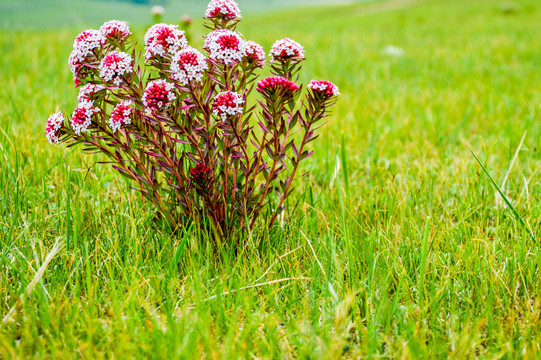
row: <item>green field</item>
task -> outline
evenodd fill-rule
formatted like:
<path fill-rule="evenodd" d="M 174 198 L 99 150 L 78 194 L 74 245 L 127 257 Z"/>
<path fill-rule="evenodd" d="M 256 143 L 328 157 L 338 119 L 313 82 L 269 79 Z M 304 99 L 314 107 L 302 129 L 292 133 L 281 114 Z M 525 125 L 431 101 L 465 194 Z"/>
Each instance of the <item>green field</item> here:
<path fill-rule="evenodd" d="M 342 96 L 304 169 L 312 171 L 289 200 L 287 222 L 270 233 L 256 230 L 238 256 L 224 250 L 217 258 L 195 231 L 173 237 L 152 227 L 152 210 L 113 170 L 96 164 L 101 158 L 62 146 L 50 147 L 43 133 L 48 114 L 63 109 L 68 115 L 76 104 L 77 89 L 73 88 L 67 61 L 74 38 L 81 29 L 0 31 L 0 72 L 3 82 L 0 93 L 0 359 L 17 358 L 172 358 L 253 359 L 265 358 L 330 359 L 341 358 L 541 358 L 541 122 L 540 118 L 541 92 L 541 4 L 536 0 L 495 1 L 485 0 L 391 0 L 382 2 L 293 10 L 246 16 L 239 31 L 269 49 L 274 40 L 288 36 L 305 45 L 307 60 L 300 81 L 325 78 L 339 85 Z M 468 147 L 474 152 L 512 205 L 506 205 Z M 200 22 L 194 25 L 196 44 L 200 47 L 203 30 Z M 401 56 L 387 54 L 388 45 L 404 49 Z M 133 30 L 141 42 L 146 29 L 137 26 Z"/>

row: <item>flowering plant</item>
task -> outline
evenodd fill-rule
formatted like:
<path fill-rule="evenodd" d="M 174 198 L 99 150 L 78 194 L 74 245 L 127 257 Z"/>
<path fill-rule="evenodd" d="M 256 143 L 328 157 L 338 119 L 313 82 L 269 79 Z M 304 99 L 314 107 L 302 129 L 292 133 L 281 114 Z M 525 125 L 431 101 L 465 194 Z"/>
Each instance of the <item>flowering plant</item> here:
<path fill-rule="evenodd" d="M 252 41 L 247 41 L 235 29 L 240 17 L 240 11 L 234 0 L 211 0 L 206 11 L 207 27 L 213 31 L 205 38 L 204 46 L 207 56 L 188 45 L 185 35 L 176 25 L 156 24 L 147 31 L 145 38 L 144 66 L 137 64 L 136 44 L 126 23 L 115 20 L 107 22 L 98 30 L 86 30 L 76 37 L 69 61 L 75 84 L 80 87 L 78 104 L 70 118 L 58 113 L 51 115 L 46 126 L 46 138 L 53 144 L 83 145 L 86 152 L 104 154 L 120 174 L 132 181 L 133 187 L 155 206 L 158 218 L 164 219 L 176 229 L 191 221 L 202 222 L 208 221 L 217 239 L 228 238 L 240 229 L 253 229 L 263 209 L 268 205 L 272 215 L 267 225 L 272 227 L 292 191 L 294 181 L 301 177 L 298 172 L 300 162 L 313 154 L 306 146 L 318 137 L 315 132 L 340 93 L 335 85 L 326 81 L 310 81 L 305 92 L 296 82 L 304 58 L 304 49 L 299 43 L 287 38 L 276 42 L 270 51 L 272 75 L 257 82 L 258 70 L 264 67 L 266 59 L 263 47 Z M 254 87 L 260 96 L 252 94 Z"/>

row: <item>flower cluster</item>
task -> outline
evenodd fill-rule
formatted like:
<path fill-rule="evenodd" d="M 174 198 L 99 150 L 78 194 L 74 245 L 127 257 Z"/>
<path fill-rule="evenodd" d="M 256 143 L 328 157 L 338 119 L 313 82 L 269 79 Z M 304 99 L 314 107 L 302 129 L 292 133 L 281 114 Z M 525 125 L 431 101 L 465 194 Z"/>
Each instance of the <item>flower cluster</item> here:
<path fill-rule="evenodd" d="M 210 58 L 223 63 L 227 65 L 231 65 L 242 60 L 246 53 L 246 42 L 239 34 L 230 30 L 220 29 L 209 34 L 205 40 L 204 48 L 209 54 Z"/>
<path fill-rule="evenodd" d="M 304 60 L 305 54 L 303 46 L 297 42 L 289 38 L 284 38 L 275 42 L 272 47 L 269 55 L 270 55 L 273 62 L 279 60 L 291 60 L 297 62 Z"/>
<path fill-rule="evenodd" d="M 97 94 L 102 92 L 106 89 L 104 85 L 99 84 L 95 84 L 89 83 L 80 88 L 78 98 L 78 102 L 89 101 L 90 101 L 94 100 L 97 95 Z"/>
<path fill-rule="evenodd" d="M 64 119 L 64 115 L 60 112 L 51 115 L 48 119 L 46 125 L 46 136 L 50 144 L 58 145 L 59 140 L 59 131 L 63 125 Z"/>
<path fill-rule="evenodd" d="M 214 99 L 213 112 L 217 117 L 221 118 L 221 120 L 226 121 L 229 116 L 233 116 L 243 113 L 243 108 L 244 100 L 242 95 L 238 93 L 229 91 L 225 91 L 218 94 Z"/>
<path fill-rule="evenodd" d="M 314 93 L 318 93 L 326 97 L 338 96 L 340 93 L 338 87 L 334 84 L 328 81 L 323 80 L 315 81 L 317 80 L 313 80 L 308 84 L 308 88 L 313 89 Z"/>
<path fill-rule="evenodd" d="M 183 85 L 185 85 L 192 81 L 201 82 L 204 72 L 208 67 L 205 57 L 197 50 L 191 47 L 188 47 L 174 54 L 171 63 L 172 77 Z"/>
<path fill-rule="evenodd" d="M 171 25 L 160 23 L 149 28 L 145 35 L 145 58 L 147 61 L 155 57 L 163 57 L 167 54 L 173 54 L 188 45 L 183 31 L 178 29 L 178 25 Z"/>
<path fill-rule="evenodd" d="M 95 50 L 101 47 L 106 42 L 106 38 L 97 30 L 85 30 L 77 36 L 74 42 L 72 51 L 69 58 L 69 66 L 76 84 L 80 83 L 80 78 L 84 76 L 83 72 L 85 63 L 91 62 L 92 59 L 95 58 Z"/>
<path fill-rule="evenodd" d="M 266 57 L 264 50 L 262 46 L 253 41 L 247 41 L 245 48 L 245 56 L 249 63 L 253 64 L 257 67 L 263 67 L 265 63 Z"/>
<path fill-rule="evenodd" d="M 212 0 L 208 5 L 205 15 L 206 18 L 211 19 L 221 19 L 229 21 L 231 20 L 242 19 L 241 12 L 236 2 L 232 0 Z"/>
<path fill-rule="evenodd" d="M 75 134 L 79 135 L 84 132 L 87 131 L 91 124 L 92 118 L 94 115 L 100 111 L 100 107 L 95 107 L 93 101 L 83 101 L 78 104 L 73 113 L 71 119 L 71 126 Z"/>
<path fill-rule="evenodd" d="M 73 80 L 77 86 L 80 84 L 80 78 L 83 67 L 84 61 L 80 59 L 79 54 L 74 51 L 70 54 L 68 62 L 71 73 L 72 72 L 73 76 Z"/>
<path fill-rule="evenodd" d="M 128 100 L 129 101 L 124 101 L 116 105 L 112 111 L 110 116 L 109 123 L 114 133 L 121 128 L 122 124 L 126 125 L 131 124 L 131 118 L 133 115 L 135 109 L 133 107 L 133 102 Z"/>
<path fill-rule="evenodd" d="M 299 86 L 293 82 L 283 77 L 279 76 L 273 76 L 265 78 L 257 83 L 257 91 L 263 94 L 270 95 L 277 93 L 285 95 L 293 95 L 299 88 Z"/>
<path fill-rule="evenodd" d="M 113 83 L 118 86 L 120 86 L 124 79 L 124 75 L 131 73 L 133 65 L 132 64 L 133 61 L 131 56 L 127 53 L 121 52 L 115 50 L 103 57 L 99 66 L 100 77 L 104 82 L 109 83 Z"/>
<path fill-rule="evenodd" d="M 86 30 L 80 33 L 76 38 L 73 45 L 73 49 L 76 54 L 79 55 L 81 60 L 83 60 L 95 49 L 102 46 L 106 40 L 100 31 L 92 29 Z"/>
<path fill-rule="evenodd" d="M 192 179 L 197 182 L 201 182 L 208 178 L 208 174 L 209 175 L 211 171 L 210 167 L 209 167 L 202 163 L 201 163 L 190 169 L 190 174 Z"/>
<path fill-rule="evenodd" d="M 150 82 L 145 89 L 142 100 L 144 107 L 145 105 L 146 110 L 145 110 L 148 115 L 161 111 L 165 110 L 176 98 L 174 91 L 174 85 L 162 79 Z"/>
<path fill-rule="evenodd" d="M 106 22 L 100 27 L 99 31 L 105 38 L 113 40 L 120 42 L 132 34 L 126 22 L 117 20 L 111 20 Z"/>

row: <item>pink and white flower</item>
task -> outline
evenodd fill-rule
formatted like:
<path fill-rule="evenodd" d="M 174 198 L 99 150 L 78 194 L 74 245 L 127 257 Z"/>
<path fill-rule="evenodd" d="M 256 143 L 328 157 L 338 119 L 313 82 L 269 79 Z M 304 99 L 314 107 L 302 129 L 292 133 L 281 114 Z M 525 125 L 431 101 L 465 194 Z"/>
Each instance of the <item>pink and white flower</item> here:
<path fill-rule="evenodd" d="M 83 68 L 84 62 L 85 59 L 81 60 L 79 55 L 78 54 L 74 49 L 70 54 L 68 62 L 70 70 L 71 71 L 73 75 L 74 81 L 80 77 Z"/>
<path fill-rule="evenodd" d="M 89 83 L 80 88 L 78 98 L 78 102 L 88 101 L 92 101 L 98 93 L 103 91 L 106 89 L 105 86 L 99 84 L 95 84 Z"/>
<path fill-rule="evenodd" d="M 90 29 L 82 32 L 77 36 L 75 40 L 73 45 L 73 49 L 78 51 L 78 54 L 81 55 L 81 59 L 84 59 L 90 53 L 95 49 L 102 46 L 106 41 L 105 37 L 104 37 L 99 30 Z"/>
<path fill-rule="evenodd" d="M 255 64 L 256 67 L 263 67 L 266 59 L 266 55 L 262 46 L 253 41 L 247 41 L 246 46 L 245 55 L 249 63 Z"/>
<path fill-rule="evenodd" d="M 265 78 L 257 83 L 257 91 L 263 94 L 270 95 L 278 92 L 285 95 L 291 95 L 299 89 L 299 86 L 293 82 L 283 77 L 279 76 L 273 76 Z"/>
<path fill-rule="evenodd" d="M 171 25 L 160 23 L 149 28 L 145 35 L 145 58 L 147 61 L 154 57 L 164 57 L 167 53 L 172 54 L 187 46 L 188 44 L 183 31 L 178 29 L 178 25 Z"/>
<path fill-rule="evenodd" d="M 172 59 L 170 68 L 172 72 L 172 77 L 183 85 L 185 85 L 192 81 L 201 82 L 204 72 L 208 67 L 205 57 L 197 50 L 191 47 L 188 47 L 174 54 Z"/>
<path fill-rule="evenodd" d="M 238 33 L 228 30 L 221 29 L 210 33 L 205 40 L 204 48 L 209 54 L 210 58 L 224 63 L 224 64 L 229 65 L 241 61 L 246 52 L 246 42 Z"/>
<path fill-rule="evenodd" d="M 213 113 L 224 121 L 230 116 L 234 116 L 243 113 L 243 108 L 244 100 L 242 95 L 236 92 L 226 91 L 227 92 L 222 92 L 217 95 L 214 100 Z"/>
<path fill-rule="evenodd" d="M 113 83 L 119 87 L 123 81 L 123 76 L 130 73 L 133 71 L 132 62 L 132 58 L 129 54 L 122 52 L 117 51 L 113 51 L 105 56 L 104 56 L 99 66 L 100 73 L 100 77 L 104 82 Z"/>
<path fill-rule="evenodd" d="M 205 15 L 205 18 L 214 19 L 223 19 L 228 21 L 242 18 L 240 9 L 238 5 L 235 1 L 231 0 L 212 0 L 208 5 Z"/>
<path fill-rule="evenodd" d="M 106 22 L 100 27 L 99 31 L 104 37 L 108 39 L 112 39 L 117 41 L 121 41 L 123 40 L 132 34 L 126 22 L 117 20 L 111 20 Z"/>
<path fill-rule="evenodd" d="M 308 88 L 312 89 L 314 92 L 322 95 L 326 97 L 338 96 L 341 95 L 337 86 L 334 84 L 328 81 L 323 80 L 315 81 L 317 80 L 313 80 L 308 84 Z"/>
<path fill-rule="evenodd" d="M 46 131 L 45 129 L 46 136 L 50 144 L 57 145 L 59 141 L 59 130 L 63 127 L 64 117 L 60 111 L 56 113 L 51 115 L 48 119 L 46 125 Z"/>
<path fill-rule="evenodd" d="M 142 99 L 144 106 L 146 107 L 145 112 L 149 115 L 165 109 L 177 98 L 174 92 L 174 85 L 164 80 L 161 79 L 150 82 L 147 86 L 144 92 Z"/>
<path fill-rule="evenodd" d="M 83 132 L 87 131 L 91 124 L 92 117 L 101 110 L 99 108 L 94 106 L 93 101 L 84 101 L 79 103 L 72 114 L 71 123 L 72 128 L 75 134 L 79 135 Z"/>
<path fill-rule="evenodd" d="M 124 101 L 116 105 L 114 109 L 112 110 L 109 122 L 113 132 L 117 132 L 123 124 L 126 125 L 131 124 L 131 119 L 135 110 L 133 106 L 133 102 L 129 100 L 128 101 Z"/>
<path fill-rule="evenodd" d="M 77 84 L 82 76 L 82 69 L 84 65 L 92 60 L 92 58 L 95 54 L 95 50 L 101 47 L 106 41 L 105 37 L 97 30 L 91 30 L 86 30 L 80 33 L 76 38 L 73 45 L 73 49 L 71 53 L 68 61 L 70 69 L 74 76 L 74 80 Z"/>
<path fill-rule="evenodd" d="M 271 56 L 273 62 L 279 60 L 292 60 L 297 62 L 301 61 L 305 59 L 305 52 L 303 46 L 297 42 L 289 38 L 284 38 L 275 42 L 272 47 L 269 55 Z"/>

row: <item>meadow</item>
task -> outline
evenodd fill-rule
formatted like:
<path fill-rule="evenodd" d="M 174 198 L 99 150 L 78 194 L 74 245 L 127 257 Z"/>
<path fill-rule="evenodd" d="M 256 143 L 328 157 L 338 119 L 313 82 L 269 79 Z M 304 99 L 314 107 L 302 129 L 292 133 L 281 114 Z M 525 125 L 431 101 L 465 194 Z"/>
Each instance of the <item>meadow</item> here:
<path fill-rule="evenodd" d="M 77 89 L 73 87 L 67 61 L 73 41 L 82 28 L 1 31 L 0 144 L 0 359 L 6 358 L 222 358 L 402 358 L 528 358 L 541 358 L 541 247 L 541 124 L 540 117 L 541 4 L 534 0 L 517 0 L 509 4 L 491 0 L 392 0 L 373 3 L 298 9 L 246 16 L 238 30 L 268 49 L 276 39 L 288 36 L 305 45 L 307 60 L 299 82 L 322 78 L 336 82 L 342 94 L 304 169 L 312 171 L 289 200 L 286 218 L 272 231 L 255 230 L 238 255 L 226 250 L 217 255 L 205 244 L 205 237 L 192 229 L 174 236 L 153 226 L 151 209 L 112 169 L 95 164 L 102 159 L 64 146 L 50 147 L 43 133 L 48 114 L 63 109 L 68 113 L 76 104 Z M 194 42 L 200 48 L 204 33 L 200 20 L 192 26 Z M 133 26 L 133 32 L 141 42 L 146 28 Z"/>

